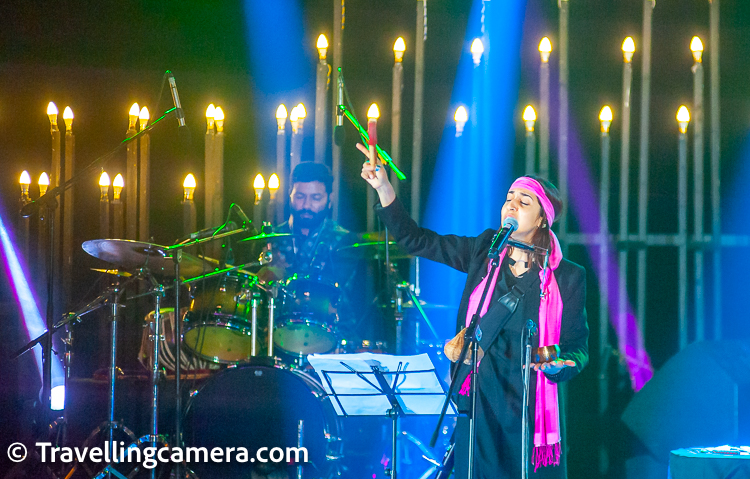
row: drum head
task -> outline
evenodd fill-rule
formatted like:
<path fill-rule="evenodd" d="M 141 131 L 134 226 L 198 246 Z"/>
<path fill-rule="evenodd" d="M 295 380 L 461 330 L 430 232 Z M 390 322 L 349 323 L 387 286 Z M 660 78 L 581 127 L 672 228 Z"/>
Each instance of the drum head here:
<path fill-rule="evenodd" d="M 298 441 L 298 423 L 302 421 L 303 446 L 308 450 L 308 461 L 304 466 L 304 478 L 332 477 L 336 462 L 326 456 L 338 457 L 342 454 L 338 420 L 327 398 L 322 395 L 322 388 L 316 380 L 304 373 L 270 367 L 250 366 L 229 369 L 213 377 L 192 397 L 188 406 L 185 428 L 185 443 L 187 447 L 225 448 L 230 447 L 245 447 L 251 459 L 260 448 L 268 448 L 262 455 L 267 459 L 271 448 L 297 447 Z M 249 471 L 255 471 L 263 477 L 270 470 L 284 471 L 291 477 L 296 477 L 296 465 L 252 462 L 234 463 L 191 463 L 191 467 L 201 479 L 240 477 L 251 477 Z"/>
<path fill-rule="evenodd" d="M 183 344 L 199 357 L 217 363 L 235 363 L 248 360 L 251 356 L 252 350 L 252 342 L 251 331 L 247 323 L 236 318 L 216 315 L 209 315 L 208 319 L 200 322 L 192 312 L 187 314 L 187 323 L 183 337 Z"/>

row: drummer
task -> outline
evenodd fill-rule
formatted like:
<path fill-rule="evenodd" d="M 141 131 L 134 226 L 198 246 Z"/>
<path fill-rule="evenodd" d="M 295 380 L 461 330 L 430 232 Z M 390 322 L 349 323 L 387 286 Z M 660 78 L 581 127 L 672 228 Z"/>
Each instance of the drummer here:
<path fill-rule="evenodd" d="M 289 278 L 293 274 L 300 276 L 314 276 L 325 281 L 344 283 L 351 272 L 351 268 L 336 261 L 335 252 L 340 246 L 354 243 L 353 235 L 330 218 L 331 213 L 333 177 L 328 167 L 324 164 L 311 162 L 302 162 L 295 167 L 290 178 L 290 216 L 288 221 L 277 226 L 274 233 L 291 233 L 292 236 L 280 238 L 274 242 L 272 249 L 273 257 L 272 262 L 260 270 L 259 277 L 264 282 Z"/>

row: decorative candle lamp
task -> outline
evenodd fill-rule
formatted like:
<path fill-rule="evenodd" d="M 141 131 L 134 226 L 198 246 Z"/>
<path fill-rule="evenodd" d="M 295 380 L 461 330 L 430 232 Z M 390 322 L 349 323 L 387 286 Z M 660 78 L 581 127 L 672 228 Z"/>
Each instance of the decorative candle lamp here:
<path fill-rule="evenodd" d="M 47 109 L 47 113 L 51 126 L 53 130 L 57 129 L 57 125 L 58 109 L 54 102 L 49 102 Z"/>
<path fill-rule="evenodd" d="M 482 55 L 484 52 L 484 48 L 483 43 L 480 38 L 475 38 L 472 43 L 470 49 L 475 67 L 480 65 Z"/>
<path fill-rule="evenodd" d="M 317 40 L 316 46 L 319 54 L 319 61 L 324 64 L 326 61 L 327 50 L 329 45 L 327 38 L 324 34 L 320 34 Z"/>
<path fill-rule="evenodd" d="M 685 105 L 681 105 L 678 110 L 676 117 L 678 124 L 680 133 L 685 134 L 687 130 L 688 125 L 690 121 L 690 113 Z"/>
<path fill-rule="evenodd" d="M 699 37 L 694 36 L 691 41 L 690 48 L 692 52 L 695 62 L 698 63 L 702 62 L 702 54 L 704 50 L 703 44 Z"/>
<path fill-rule="evenodd" d="M 551 40 L 547 37 L 543 37 L 540 42 L 538 49 L 540 53 L 542 63 L 548 63 L 551 53 L 552 49 Z"/>
<path fill-rule="evenodd" d="M 601 126 L 601 133 L 608 133 L 611 123 L 613 119 L 613 114 L 611 108 L 608 106 L 604 106 L 600 112 L 599 118 Z"/>
<path fill-rule="evenodd" d="M 146 106 L 144 106 L 140 109 L 139 114 L 139 127 L 141 131 L 144 130 L 147 126 L 150 119 L 149 111 L 148 110 Z"/>
<path fill-rule="evenodd" d="M 109 175 L 104 171 L 101 173 L 99 181 L 100 191 L 100 201 L 109 201 L 109 189 L 111 184 Z"/>
<path fill-rule="evenodd" d="M 395 62 L 400 63 L 403 61 L 404 51 L 405 53 L 406 48 L 404 40 L 402 37 L 398 37 L 394 44 L 393 49 L 395 58 Z"/>
<path fill-rule="evenodd" d="M 537 118 L 536 113 L 534 109 L 531 105 L 527 105 L 523 112 L 523 120 L 524 120 L 527 132 L 534 132 L 534 125 Z"/>
<path fill-rule="evenodd" d="M 74 115 L 72 109 L 68 106 L 66 106 L 64 110 L 63 117 L 67 132 L 68 131 L 72 131 L 72 124 L 74 117 Z"/>
<path fill-rule="evenodd" d="M 255 205 L 259 204 L 262 198 L 262 194 L 265 187 L 265 181 L 262 174 L 258 173 L 254 179 L 253 183 L 253 187 L 255 192 Z"/>
<path fill-rule="evenodd" d="M 50 179 L 47 173 L 43 172 L 40 176 L 38 182 L 38 184 L 40 192 L 40 196 L 41 196 L 45 195 L 50 184 Z"/>
<path fill-rule="evenodd" d="M 21 198 L 22 202 L 26 203 L 30 200 L 29 193 L 29 188 L 31 183 L 31 179 L 28 171 L 24 170 L 20 176 L 19 182 L 21 189 Z"/>
<path fill-rule="evenodd" d="M 121 201 L 121 193 L 124 187 L 124 179 L 122 174 L 118 173 L 115 177 L 112 183 L 113 191 L 113 201 Z"/>
<path fill-rule="evenodd" d="M 216 128 L 217 133 L 221 133 L 223 132 L 225 116 L 222 108 L 217 106 L 214 112 L 214 117 Z"/>
<path fill-rule="evenodd" d="M 464 130 L 465 125 L 468 120 L 468 113 L 465 107 L 461 104 L 456 110 L 454 114 L 454 120 L 456 123 L 456 137 L 460 137 Z"/>
<path fill-rule="evenodd" d="M 206 112 L 207 128 L 207 133 L 208 133 L 214 130 L 215 116 L 215 108 L 214 104 L 210 104 L 207 108 Z"/>
<path fill-rule="evenodd" d="M 137 120 L 138 120 L 140 113 L 140 108 L 138 103 L 134 103 L 131 107 L 129 111 L 129 129 L 135 129 Z"/>
<path fill-rule="evenodd" d="M 193 174 L 189 173 L 186 177 L 183 183 L 183 201 L 194 201 L 194 192 L 197 186 L 196 180 Z"/>
<path fill-rule="evenodd" d="M 630 37 L 626 37 L 623 42 L 622 47 L 624 61 L 627 63 L 631 63 L 635 50 L 635 45 L 634 40 Z"/>
<path fill-rule="evenodd" d="M 268 186 L 270 193 L 270 200 L 275 201 L 278 189 L 280 188 L 280 183 L 278 175 L 274 172 L 270 177 L 268 181 Z"/>
<path fill-rule="evenodd" d="M 284 104 L 280 104 L 276 111 L 276 119 L 279 132 L 285 130 L 285 125 L 288 115 L 287 110 Z"/>

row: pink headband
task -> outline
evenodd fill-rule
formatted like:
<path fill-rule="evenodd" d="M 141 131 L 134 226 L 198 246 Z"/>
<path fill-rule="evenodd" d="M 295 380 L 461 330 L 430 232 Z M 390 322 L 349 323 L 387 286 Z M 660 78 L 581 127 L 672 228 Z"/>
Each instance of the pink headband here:
<path fill-rule="evenodd" d="M 532 178 L 523 176 L 516 179 L 511 186 L 510 189 L 521 188 L 529 190 L 536 195 L 545 213 L 550 227 L 554 223 L 555 215 L 554 207 L 552 205 L 540 183 L 536 180 Z"/>

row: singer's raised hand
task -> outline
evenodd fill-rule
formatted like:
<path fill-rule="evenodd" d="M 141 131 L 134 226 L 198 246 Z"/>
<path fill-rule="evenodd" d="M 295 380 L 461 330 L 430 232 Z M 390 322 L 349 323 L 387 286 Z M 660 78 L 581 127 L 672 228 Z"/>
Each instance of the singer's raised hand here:
<path fill-rule="evenodd" d="M 381 161 L 377 158 L 375 166 L 368 161 L 364 162 L 361 173 L 361 177 L 367 181 L 377 192 L 382 206 L 385 207 L 392 203 L 395 198 L 395 192 L 388 178 L 386 170 Z M 357 147 L 369 160 L 369 151 L 367 146 L 358 143 Z"/>

